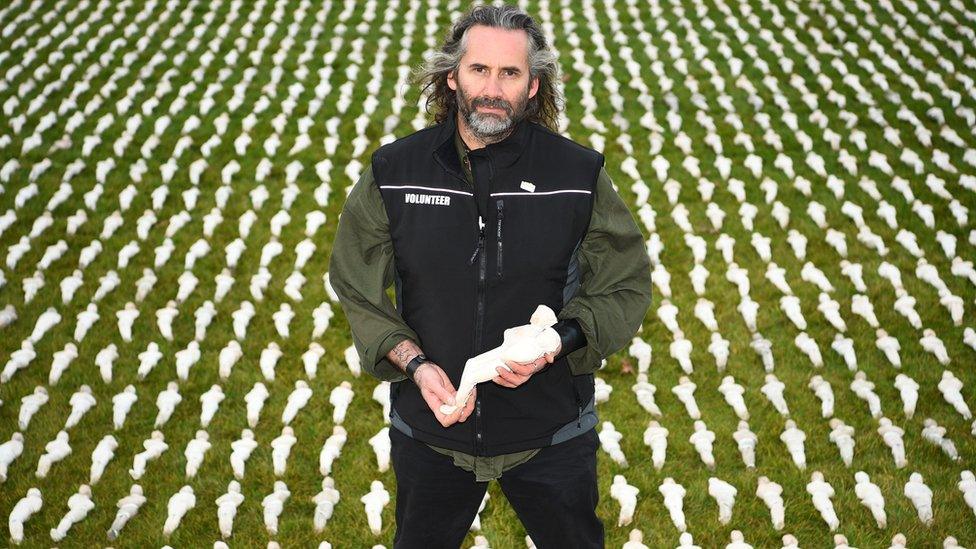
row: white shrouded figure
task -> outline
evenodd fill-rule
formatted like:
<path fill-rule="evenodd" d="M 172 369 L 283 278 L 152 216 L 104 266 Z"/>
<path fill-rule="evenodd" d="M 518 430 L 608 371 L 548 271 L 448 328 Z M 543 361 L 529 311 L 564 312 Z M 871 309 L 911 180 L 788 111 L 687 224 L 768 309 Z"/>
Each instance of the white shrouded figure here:
<path fill-rule="evenodd" d="M 646 373 L 639 373 L 637 376 L 637 381 L 631 388 L 635 395 L 638 403 L 643 409 L 653 416 L 660 417 L 662 414 L 660 409 L 656 403 L 655 396 L 657 389 L 654 385 L 649 382 Z"/>
<path fill-rule="evenodd" d="M 372 437 L 368 441 L 374 452 L 376 458 L 378 471 L 382 473 L 389 469 L 390 461 L 391 443 L 389 433 L 389 427 L 383 427 Z"/>
<path fill-rule="evenodd" d="M 358 378 L 361 374 L 361 360 L 357 350 L 356 351 L 355 345 L 351 345 L 344 350 L 344 358 L 349 369 L 353 376 Z"/>
<path fill-rule="evenodd" d="M 68 510 L 61 520 L 56 528 L 51 529 L 50 534 L 52 541 L 59 542 L 65 538 L 72 525 L 84 519 L 95 506 L 91 496 L 92 492 L 90 486 L 86 484 L 82 484 L 76 493 L 70 496 L 67 501 Z"/>
<path fill-rule="evenodd" d="M 884 442 L 890 449 L 896 467 L 901 468 L 906 466 L 907 462 L 903 437 L 905 432 L 902 428 L 895 425 L 887 417 L 882 417 L 879 421 L 878 433 Z"/>
<path fill-rule="evenodd" d="M 723 395 L 725 402 L 732 408 L 736 415 L 741 420 L 748 420 L 750 416 L 743 397 L 745 389 L 742 385 L 738 384 L 732 376 L 728 375 L 723 378 L 721 383 L 718 388 L 719 392 Z"/>
<path fill-rule="evenodd" d="M 753 333 L 750 346 L 761 358 L 765 372 L 770 373 L 774 370 L 774 356 L 772 352 L 772 342 L 758 333 Z"/>
<path fill-rule="evenodd" d="M 901 368 L 902 363 L 899 352 L 901 348 L 900 343 L 895 337 L 889 335 L 884 329 L 878 328 L 876 331 L 877 338 L 876 343 L 876 347 L 883 352 L 886 357 L 895 368 Z"/>
<path fill-rule="evenodd" d="M 694 369 L 691 358 L 691 354 L 693 350 L 693 345 L 690 339 L 685 338 L 683 332 L 679 329 L 674 332 L 674 340 L 669 346 L 669 355 L 676 360 L 684 373 L 689 375 L 693 373 Z"/>
<path fill-rule="evenodd" d="M 961 458 L 954 442 L 945 436 L 947 431 L 945 427 L 941 426 L 932 418 L 926 418 L 923 422 L 923 427 L 921 433 L 924 440 L 940 448 L 948 457 L 954 461 L 960 461 Z"/>
<path fill-rule="evenodd" d="M 237 480 L 242 480 L 245 472 L 245 466 L 247 461 L 258 444 L 254 438 L 254 433 L 248 427 L 242 430 L 240 439 L 236 440 L 231 443 L 231 450 L 230 461 L 234 475 Z"/>
<path fill-rule="evenodd" d="M 751 431 L 748 422 L 744 420 L 740 420 L 736 431 L 732 435 L 740 452 L 743 462 L 747 468 L 755 468 L 755 450 L 758 440 L 757 435 Z"/>
<path fill-rule="evenodd" d="M 96 446 L 91 455 L 92 463 L 90 470 L 89 484 L 94 485 L 99 481 L 107 465 L 114 457 L 115 451 L 118 447 L 118 443 L 113 435 L 109 434 L 104 436 Z"/>
<path fill-rule="evenodd" d="M 49 396 L 47 388 L 42 386 L 36 386 L 33 392 L 21 398 L 21 405 L 18 415 L 18 426 L 20 431 L 26 431 L 32 418 L 40 409 L 44 405 L 49 401 Z"/>
<path fill-rule="evenodd" d="M 469 531 L 475 532 L 476 531 L 481 531 L 481 518 L 480 514 L 485 508 L 489 498 L 489 494 L 486 490 L 472 523 L 469 527 Z"/>
<path fill-rule="evenodd" d="M 760 476 L 758 479 L 756 495 L 767 507 L 770 511 L 773 528 L 778 531 L 783 529 L 785 524 L 785 504 L 782 495 L 782 486 L 764 476 Z"/>
<path fill-rule="evenodd" d="M 146 466 L 149 461 L 157 459 L 169 447 L 165 440 L 164 434 L 158 430 L 154 430 L 148 439 L 144 440 L 142 444 L 144 449 L 143 451 L 135 455 L 133 461 L 133 466 L 129 471 L 131 477 L 135 480 L 140 479 L 145 473 Z"/>
<path fill-rule="evenodd" d="M 78 349 L 74 342 L 68 342 L 62 350 L 54 353 L 49 374 L 49 384 L 53 385 L 57 384 L 63 374 L 74 360 L 78 357 Z"/>
<path fill-rule="evenodd" d="M 333 423 L 339 425 L 343 423 L 347 410 L 353 398 L 354 394 L 351 383 L 347 381 L 343 381 L 330 392 L 329 402 L 333 407 Z"/>
<path fill-rule="evenodd" d="M 109 541 L 114 541 L 118 536 L 122 529 L 129 520 L 136 515 L 141 507 L 145 502 L 147 498 L 143 495 L 142 487 L 138 484 L 133 484 L 128 494 L 120 499 L 116 504 L 118 510 L 114 519 L 107 533 L 107 537 Z"/>
<path fill-rule="evenodd" d="M 765 382 L 760 391 L 770 402 L 776 410 L 784 417 L 788 417 L 790 413 L 784 395 L 786 385 L 781 381 L 772 372 L 765 375 Z"/>
<path fill-rule="evenodd" d="M 851 391 L 860 399 L 865 401 L 868 405 L 871 415 L 876 419 L 881 417 L 883 413 L 881 405 L 880 397 L 874 392 L 875 384 L 867 379 L 866 372 L 858 370 L 850 384 Z"/>
<path fill-rule="evenodd" d="M 737 530 L 733 530 L 730 534 L 730 542 L 725 547 L 725 549 L 753 549 L 753 546 L 745 541 L 744 535 L 741 531 Z"/>
<path fill-rule="evenodd" d="M 282 423 L 286 425 L 290 424 L 301 410 L 308 402 L 312 396 L 312 390 L 305 380 L 300 379 L 295 382 L 294 389 L 288 396 L 281 418 Z"/>
<path fill-rule="evenodd" d="M 180 490 L 169 498 L 167 505 L 167 517 L 164 523 L 163 530 L 163 536 L 170 536 L 179 526 L 182 519 L 188 511 L 195 507 L 196 503 L 196 498 L 192 486 L 184 485 Z"/>
<path fill-rule="evenodd" d="M 705 423 L 699 419 L 694 422 L 694 433 L 689 437 L 689 441 L 694 447 L 703 463 L 710 469 L 715 469 L 715 461 L 713 453 L 713 444 L 716 437 L 714 432 L 708 429 Z"/>
<path fill-rule="evenodd" d="M 187 478 L 191 478 L 195 477 L 205 457 L 205 455 L 212 445 L 209 439 L 209 434 L 204 430 L 198 430 L 195 435 L 195 438 L 189 441 L 184 451 L 184 455 L 186 459 L 185 474 Z"/>
<path fill-rule="evenodd" d="M 919 394 L 919 384 L 912 378 L 900 372 L 896 377 L 894 384 L 895 388 L 899 390 L 899 393 L 903 403 L 903 411 L 907 419 L 913 418 L 917 405 Z"/>
<path fill-rule="evenodd" d="M 471 392 L 478 383 L 489 381 L 498 376 L 497 367 L 509 369 L 505 361 L 524 363 L 532 362 L 543 356 L 556 351 L 560 344 L 560 335 L 551 327 L 559 321 L 552 309 L 544 305 L 539 305 L 531 316 L 528 324 L 506 329 L 503 333 L 503 341 L 500 346 L 468 359 L 465 364 L 455 397 L 454 405 L 442 404 L 440 410 L 442 414 L 449 415 L 458 409 L 464 407 Z"/>
<path fill-rule="evenodd" d="M 976 477 L 971 470 L 965 470 L 960 473 L 960 480 L 957 484 L 958 489 L 962 492 L 964 500 L 971 510 L 976 514 Z"/>
<path fill-rule="evenodd" d="M 886 528 L 887 522 L 884 497 L 879 487 L 871 481 L 867 473 L 863 471 L 859 471 L 855 473 L 855 493 L 860 502 L 869 509 L 879 528 L 883 529 Z"/>
<path fill-rule="evenodd" d="M 234 520 L 236 516 L 238 508 L 245 498 L 241 492 L 240 483 L 236 480 L 232 480 L 228 483 L 227 492 L 216 498 L 218 524 L 223 540 L 232 536 Z"/>
<path fill-rule="evenodd" d="M 214 384 L 198 398 L 201 405 L 201 409 L 200 422 L 202 427 L 207 428 L 218 410 L 221 402 L 225 399 L 225 395 L 220 385 Z"/>
<path fill-rule="evenodd" d="M 683 403 L 690 418 L 696 420 L 701 418 L 700 411 L 694 396 L 697 385 L 688 377 L 683 375 L 679 379 L 679 383 L 671 389 L 672 393 Z"/>
<path fill-rule="evenodd" d="M 598 435 L 602 448 L 611 458 L 616 463 L 621 466 L 627 467 L 627 460 L 620 446 L 620 442 L 623 436 L 623 434 L 616 430 L 612 422 L 608 421 L 603 421 L 601 430 Z"/>
<path fill-rule="evenodd" d="M 685 488 L 681 485 L 675 482 L 671 477 L 666 477 L 658 489 L 663 497 L 665 507 L 668 509 L 669 515 L 676 528 L 681 532 L 685 532 L 687 528 L 683 507 L 683 498 L 686 492 Z"/>
<path fill-rule="evenodd" d="M 176 407 L 182 400 L 178 384 L 174 381 L 167 382 L 167 388 L 162 391 L 157 395 L 156 404 L 158 410 L 154 424 L 154 428 L 158 428 L 164 425 L 171 417 Z"/>
<path fill-rule="evenodd" d="M 814 375 L 809 381 L 808 386 L 814 393 L 814 394 L 821 402 L 821 414 L 823 418 L 829 418 L 833 416 L 834 411 L 835 397 L 829 382 L 825 380 L 819 375 Z"/>
<path fill-rule="evenodd" d="M 347 432 L 343 427 L 338 425 L 333 427 L 332 433 L 326 440 L 320 452 L 319 459 L 319 466 L 320 474 L 326 476 L 330 474 L 333 462 L 341 453 L 342 448 L 347 440 Z"/>
<path fill-rule="evenodd" d="M 713 332 L 710 337 L 710 343 L 707 349 L 715 359 L 718 372 L 724 372 L 727 365 L 730 354 L 730 348 L 731 344 L 729 340 L 723 338 L 721 334 L 717 332 Z"/>
<path fill-rule="evenodd" d="M 851 466 L 854 455 L 855 442 L 854 435 L 855 431 L 853 427 L 845 424 L 840 418 L 833 418 L 828 422 L 832 432 L 828 435 L 829 440 L 837 446 L 843 462 L 847 468 Z"/>
<path fill-rule="evenodd" d="M 640 491 L 637 487 L 629 484 L 623 475 L 617 474 L 614 477 L 610 490 L 610 496 L 620 504 L 620 510 L 617 525 L 619 527 L 628 525 L 632 522 L 637 503 L 637 497 Z"/>
<path fill-rule="evenodd" d="M 855 352 L 853 339 L 836 333 L 834 339 L 831 343 L 831 348 L 842 357 L 847 367 L 850 371 L 856 371 L 858 367 L 856 354 Z"/>
<path fill-rule="evenodd" d="M 962 396 L 963 382 L 958 378 L 949 370 L 944 370 L 941 379 L 938 384 L 938 389 L 943 396 L 946 402 L 950 404 L 967 422 L 973 418 L 970 408 Z"/>
<path fill-rule="evenodd" d="M 904 495 L 911 501 L 917 512 L 920 521 L 927 526 L 931 526 L 934 520 L 932 503 L 933 493 L 931 489 L 924 483 L 924 479 L 921 474 L 917 472 L 913 472 L 910 477 L 904 488 Z"/>
<path fill-rule="evenodd" d="M 949 365 L 951 361 L 944 343 L 935 333 L 933 329 L 927 328 L 923 330 L 923 336 L 919 341 L 923 349 L 934 355 L 941 365 L 945 366 Z"/>
<path fill-rule="evenodd" d="M 176 352 L 174 356 L 177 376 L 181 381 L 186 381 L 193 366 L 198 363 L 202 355 L 202 352 L 198 341 L 194 340 L 188 343 L 187 347 Z"/>
<path fill-rule="evenodd" d="M 389 424 L 390 422 L 391 403 L 390 396 L 390 382 L 386 381 L 381 381 L 373 388 L 372 399 L 382 406 L 382 411 L 384 423 Z"/>
<path fill-rule="evenodd" d="M 236 339 L 232 339 L 221 350 L 218 356 L 218 374 L 221 380 L 228 379 L 234 367 L 243 356 L 243 350 L 239 343 Z"/>
<path fill-rule="evenodd" d="M 120 392 L 112 397 L 113 406 L 113 426 L 115 430 L 121 429 L 125 422 L 127 416 L 132 407 L 138 399 L 135 385 L 129 384 Z"/>
<path fill-rule="evenodd" d="M 325 528 L 328 521 L 331 517 L 335 506 L 339 502 L 340 496 L 339 492 L 335 487 L 334 478 L 327 476 L 322 479 L 322 487 L 321 491 L 311 498 L 316 507 L 313 514 L 313 527 L 317 533 L 321 533 Z"/>
<path fill-rule="evenodd" d="M 708 493 L 715 499 L 719 512 L 718 519 L 721 524 L 726 525 L 731 521 L 732 512 L 735 502 L 735 498 L 738 492 L 734 486 L 716 477 L 710 477 L 708 481 Z"/>
<path fill-rule="evenodd" d="M 639 337 L 635 336 L 632 340 L 632 342 L 628 349 L 628 353 L 637 360 L 638 373 L 646 373 L 649 369 L 652 358 L 652 347 L 646 341 Z"/>
<path fill-rule="evenodd" d="M 145 379 L 152 371 L 161 360 L 163 356 L 158 344 L 154 341 L 148 343 L 146 349 L 137 355 L 140 362 L 137 372 L 137 378 L 141 380 Z"/>
<path fill-rule="evenodd" d="M 702 549 L 701 546 L 695 544 L 692 534 L 688 532 L 682 532 L 679 536 L 679 544 L 678 549 Z"/>
<path fill-rule="evenodd" d="M 793 420 L 786 420 L 785 427 L 779 438 L 785 444 L 790 455 L 795 465 L 801 470 L 805 470 L 806 466 L 806 459 L 804 443 L 806 436 L 804 432 L 798 428 Z"/>
<path fill-rule="evenodd" d="M 41 493 L 39 489 L 35 487 L 30 487 L 25 496 L 19 500 L 13 507 L 8 517 L 8 529 L 11 541 L 16 545 L 22 543 L 24 536 L 23 525 L 31 516 L 39 511 L 43 505 L 43 501 Z"/>
<path fill-rule="evenodd" d="M 65 423 L 64 429 L 66 430 L 75 426 L 90 409 L 96 405 L 97 401 L 92 393 L 92 389 L 86 384 L 82 384 L 77 391 L 70 398 L 69 403 L 71 411 Z"/>
<path fill-rule="evenodd" d="M 273 536 L 277 535 L 278 531 L 278 521 L 280 516 L 284 509 L 284 505 L 290 497 L 291 493 L 286 484 L 282 480 L 277 480 L 274 484 L 273 492 L 264 497 L 262 501 L 263 515 L 264 524 L 269 534 Z"/>
<path fill-rule="evenodd" d="M 57 433 L 56 437 L 45 445 L 45 453 L 40 456 L 35 474 L 38 478 L 42 478 L 46 477 L 52 465 L 57 462 L 62 460 L 73 452 L 69 442 L 69 437 L 67 432 L 62 430 Z"/>
<path fill-rule="evenodd" d="M 665 462 L 668 443 L 667 437 L 669 433 L 668 429 L 662 426 L 656 420 L 651 420 L 643 435 L 643 442 L 651 449 L 652 455 L 652 462 L 656 470 L 661 470 Z"/>
<path fill-rule="evenodd" d="M 839 521 L 832 503 L 831 499 L 835 494 L 833 487 L 824 480 L 823 474 L 819 471 L 814 471 L 811 475 L 811 480 L 806 486 L 806 490 L 811 497 L 814 506 L 828 526 L 831 532 L 835 530 L 839 527 Z"/>
<path fill-rule="evenodd" d="M 598 376 L 594 376 L 594 399 L 596 404 L 604 403 L 609 401 L 613 388 L 614 387 Z"/>
<path fill-rule="evenodd" d="M 907 537 L 901 533 L 896 533 L 892 538 L 891 544 L 889 549 L 907 549 Z"/>
<path fill-rule="evenodd" d="M 643 543 L 643 532 L 638 529 L 632 529 L 628 536 L 628 541 L 623 544 L 622 549 L 649 549 L 649 547 Z"/>
<path fill-rule="evenodd" d="M 259 381 L 253 385 L 251 390 L 246 394 L 244 398 L 246 406 L 246 412 L 248 427 L 255 428 L 260 418 L 260 414 L 269 395 L 269 391 L 263 383 Z"/>
<path fill-rule="evenodd" d="M 0 444 L 0 484 L 4 483 L 7 479 L 7 475 L 8 467 L 23 453 L 24 445 L 24 438 L 23 434 L 19 432 L 14 432 L 8 441 Z"/>
<path fill-rule="evenodd" d="M 291 426 L 284 426 L 280 435 L 271 441 L 273 470 L 274 474 L 279 477 L 284 475 L 287 467 L 287 461 L 291 452 L 292 448 L 296 443 L 297 439 Z"/>
<path fill-rule="evenodd" d="M 308 350 L 302 354 L 302 360 L 305 373 L 309 379 L 313 379 L 317 376 L 318 364 L 326 352 L 324 347 L 318 343 L 313 341 L 309 345 Z"/>
<path fill-rule="evenodd" d="M 364 506 L 367 517 L 368 524 L 373 535 L 380 535 L 382 528 L 382 510 L 390 502 L 390 494 L 384 487 L 380 480 L 372 480 L 370 492 L 362 496 L 360 499 Z"/>

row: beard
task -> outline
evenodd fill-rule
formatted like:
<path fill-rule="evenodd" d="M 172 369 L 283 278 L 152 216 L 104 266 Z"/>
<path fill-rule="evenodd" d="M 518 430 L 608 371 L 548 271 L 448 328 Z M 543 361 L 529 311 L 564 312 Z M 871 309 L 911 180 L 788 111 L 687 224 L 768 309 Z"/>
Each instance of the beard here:
<path fill-rule="evenodd" d="M 484 97 L 472 98 L 465 93 L 459 82 L 456 95 L 459 113 L 467 123 L 470 130 L 478 139 L 487 144 L 501 141 L 517 123 L 525 117 L 528 100 L 528 86 L 516 99 L 514 104 L 501 98 L 493 99 Z M 505 114 L 479 111 L 477 107 L 485 107 L 501 109 Z"/>

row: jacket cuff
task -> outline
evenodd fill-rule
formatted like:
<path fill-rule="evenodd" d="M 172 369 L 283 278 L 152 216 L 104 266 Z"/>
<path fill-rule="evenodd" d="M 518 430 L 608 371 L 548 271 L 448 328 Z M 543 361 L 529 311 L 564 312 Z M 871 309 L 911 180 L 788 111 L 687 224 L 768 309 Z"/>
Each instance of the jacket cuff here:
<path fill-rule="evenodd" d="M 597 339 L 594 327 L 594 320 L 591 312 L 587 309 L 572 302 L 561 310 L 557 317 L 563 322 L 571 320 L 575 320 L 582 331 L 583 345 L 572 351 L 559 353 L 564 354 L 569 365 L 572 375 L 583 375 L 593 373 L 602 366 L 603 358 L 597 348 Z"/>
<path fill-rule="evenodd" d="M 376 353 L 371 357 L 365 357 L 368 361 L 364 364 L 373 364 L 370 374 L 382 381 L 396 382 L 408 379 L 405 373 L 390 362 L 386 356 L 397 344 L 406 339 L 412 339 L 411 336 L 402 332 L 394 332 L 387 335 L 376 347 Z"/>
<path fill-rule="evenodd" d="M 569 318 L 556 323 L 551 327 L 560 335 L 561 347 L 560 352 L 557 354 L 556 359 L 561 358 L 585 346 L 587 342 L 581 326 L 576 318 Z"/>

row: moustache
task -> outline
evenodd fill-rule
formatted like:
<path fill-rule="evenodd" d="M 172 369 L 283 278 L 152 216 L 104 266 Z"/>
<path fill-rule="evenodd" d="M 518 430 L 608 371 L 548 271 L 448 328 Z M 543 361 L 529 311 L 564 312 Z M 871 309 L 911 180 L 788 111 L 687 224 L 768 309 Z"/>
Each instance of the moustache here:
<path fill-rule="evenodd" d="M 512 110 L 511 104 L 506 101 L 498 99 L 477 99 L 472 101 L 472 108 L 476 108 L 480 106 L 491 108 L 496 108 L 504 110 L 509 114 L 511 114 Z"/>

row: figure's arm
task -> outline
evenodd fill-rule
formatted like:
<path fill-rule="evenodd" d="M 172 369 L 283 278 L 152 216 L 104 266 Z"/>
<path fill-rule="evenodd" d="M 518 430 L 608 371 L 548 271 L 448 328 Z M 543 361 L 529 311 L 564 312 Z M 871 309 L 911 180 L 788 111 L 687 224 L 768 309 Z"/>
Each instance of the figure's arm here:
<path fill-rule="evenodd" d="M 373 179 L 371 165 L 367 165 L 362 175 L 350 193 L 343 207 L 332 248 L 329 266 L 330 283 L 338 296 L 349 325 L 364 370 L 381 380 L 400 381 L 405 379 L 404 366 L 419 350 L 417 334 L 405 323 L 386 293 L 386 289 L 393 283 L 393 246 L 389 231 L 389 222 L 380 192 Z M 392 353 L 393 349 L 404 340 L 410 340 L 411 346 L 402 346 L 400 353 Z M 406 352 L 416 350 L 407 357 Z"/>
<path fill-rule="evenodd" d="M 567 357 L 572 373 L 576 375 L 590 373 L 600 368 L 601 360 L 626 346 L 638 331 L 651 301 L 650 261 L 646 251 L 644 238 L 630 210 L 613 187 L 609 176 L 602 167 L 594 195 L 594 203 L 589 226 L 579 250 L 581 283 L 576 294 L 563 308 L 557 316 L 562 322 L 554 326 L 564 339 L 562 353 Z M 583 336 L 574 335 L 574 327 L 568 324 L 569 319 L 575 319 Z"/>

